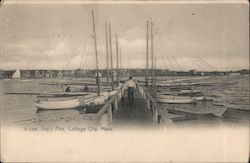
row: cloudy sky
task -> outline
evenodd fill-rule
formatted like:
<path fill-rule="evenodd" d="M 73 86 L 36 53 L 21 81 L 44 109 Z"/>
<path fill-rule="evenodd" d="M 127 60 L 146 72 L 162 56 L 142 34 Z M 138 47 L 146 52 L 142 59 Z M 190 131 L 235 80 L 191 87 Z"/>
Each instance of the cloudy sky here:
<path fill-rule="evenodd" d="M 135 4 L 122 3 L 108 4 L 25 4 L 3 4 L 0 9 L 1 31 L 1 43 L 0 68 L 5 69 L 13 68 L 30 69 L 71 69 L 80 68 L 91 69 L 95 68 L 94 39 L 91 37 L 93 32 L 92 25 L 91 9 L 95 11 L 97 40 L 99 61 L 99 68 L 106 68 L 105 33 L 105 20 L 111 22 L 112 26 L 112 35 L 114 41 L 114 34 L 117 33 L 122 57 L 122 68 L 145 68 L 146 50 L 146 20 L 153 20 L 154 48 L 154 53 L 156 58 L 157 68 L 167 68 L 171 70 L 187 70 L 191 69 L 204 70 L 232 70 L 245 68 L 249 67 L 249 7 L 247 3 L 153 3 L 146 4 L 142 2 Z M 115 42 L 113 42 L 113 55 L 115 61 Z"/>

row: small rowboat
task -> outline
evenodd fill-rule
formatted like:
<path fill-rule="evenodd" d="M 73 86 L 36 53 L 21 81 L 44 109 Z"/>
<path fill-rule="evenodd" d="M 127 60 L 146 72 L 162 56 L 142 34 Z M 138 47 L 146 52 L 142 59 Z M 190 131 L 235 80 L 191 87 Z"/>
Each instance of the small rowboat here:
<path fill-rule="evenodd" d="M 69 109 L 73 109 L 81 107 L 85 107 L 87 108 L 91 106 L 92 107 L 96 105 L 97 106 L 105 104 L 109 97 L 111 97 L 118 92 L 115 89 L 114 91 L 108 92 L 104 92 L 99 96 L 98 96 L 94 93 L 86 94 L 86 92 L 84 96 L 78 96 L 77 98 L 73 98 L 69 96 L 59 97 L 52 95 L 42 96 L 38 96 L 39 100 L 35 103 L 35 105 L 38 109 L 55 110 Z"/>
<path fill-rule="evenodd" d="M 158 95 L 157 97 L 157 101 L 161 103 L 165 103 L 176 104 L 185 104 L 192 103 L 196 103 L 196 100 L 194 98 L 182 96 L 166 95 Z"/>
<path fill-rule="evenodd" d="M 189 97 L 194 99 L 198 101 L 199 101 L 205 100 L 205 96 L 204 93 L 203 93 L 199 91 L 192 91 L 186 90 L 184 91 L 185 90 L 178 92 L 163 92 L 159 94 L 162 95 L 170 95 L 182 97 Z"/>
<path fill-rule="evenodd" d="M 39 109 L 44 109 L 49 110 L 47 109 L 54 110 L 71 109 L 72 109 L 76 108 L 80 106 L 80 100 L 78 99 L 68 99 L 70 100 L 58 101 L 39 101 L 35 103 L 35 106 Z"/>

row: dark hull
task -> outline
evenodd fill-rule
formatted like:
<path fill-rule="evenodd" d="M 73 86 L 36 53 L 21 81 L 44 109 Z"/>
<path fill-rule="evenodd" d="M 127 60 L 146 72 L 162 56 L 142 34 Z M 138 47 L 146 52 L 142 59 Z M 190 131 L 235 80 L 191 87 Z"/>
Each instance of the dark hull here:
<path fill-rule="evenodd" d="M 105 105 L 103 104 L 97 104 L 99 105 L 95 105 L 83 107 L 79 107 L 78 109 L 80 113 L 81 114 L 96 113 Z"/>

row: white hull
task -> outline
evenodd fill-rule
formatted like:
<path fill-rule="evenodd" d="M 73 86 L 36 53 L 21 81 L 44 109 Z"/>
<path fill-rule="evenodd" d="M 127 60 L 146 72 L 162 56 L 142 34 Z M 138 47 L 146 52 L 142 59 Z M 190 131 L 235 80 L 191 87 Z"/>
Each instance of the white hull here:
<path fill-rule="evenodd" d="M 205 100 L 205 96 L 201 96 L 197 97 L 193 97 L 195 100 L 200 101 Z"/>
<path fill-rule="evenodd" d="M 72 109 L 76 108 L 80 106 L 80 102 L 79 99 L 70 99 L 72 100 L 58 101 L 43 101 L 35 103 L 35 105 L 38 109 L 55 110 L 68 109 Z"/>
<path fill-rule="evenodd" d="M 165 103 L 178 104 L 185 104 L 190 103 L 194 103 L 197 101 L 193 98 L 189 97 L 185 97 L 181 96 L 183 97 L 178 96 L 164 95 L 160 95 L 157 97 L 157 101 L 161 103 Z"/>
<path fill-rule="evenodd" d="M 73 100 L 71 96 L 69 100 L 69 97 L 54 97 L 53 94 L 45 96 L 41 96 L 42 98 L 38 101 L 40 102 L 35 103 L 35 106 L 39 109 L 54 110 L 71 109 L 84 106 L 91 106 L 103 104 L 108 100 L 108 98 L 116 94 L 117 92 L 117 90 L 113 90 L 115 91 L 108 92 L 104 92 L 99 96 L 95 93 L 82 92 L 76 93 L 77 95 L 81 94 L 85 96 L 78 96 L 78 98 Z M 67 92 L 67 94 L 74 94 L 72 95 L 76 94 L 72 92 Z"/>
<path fill-rule="evenodd" d="M 185 91 L 175 92 L 163 92 L 158 95 L 158 97 L 162 98 L 164 99 L 168 97 L 166 96 L 175 96 L 177 98 L 189 98 L 199 101 L 201 101 L 205 99 L 205 95 L 202 93 L 198 91 L 194 91 L 186 90 Z"/>
<path fill-rule="evenodd" d="M 84 105 L 88 106 L 89 105 L 97 105 L 104 104 L 108 98 L 107 96 L 101 95 L 99 96 L 91 97 L 84 99 Z"/>

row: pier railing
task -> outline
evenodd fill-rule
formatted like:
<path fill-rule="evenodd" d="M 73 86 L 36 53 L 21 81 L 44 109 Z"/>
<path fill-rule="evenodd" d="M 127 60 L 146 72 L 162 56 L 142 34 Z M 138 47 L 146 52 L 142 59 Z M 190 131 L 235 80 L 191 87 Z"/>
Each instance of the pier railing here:
<path fill-rule="evenodd" d="M 103 120 L 109 124 L 107 125 L 111 125 L 112 123 L 112 114 L 115 113 L 118 108 L 118 104 L 121 99 L 122 96 L 125 90 L 125 85 L 122 85 L 117 91 L 105 104 L 92 118 L 93 122 L 92 120 L 93 125 L 97 126 L 102 124 L 102 120 Z"/>
<path fill-rule="evenodd" d="M 116 94 L 113 95 L 105 104 L 92 118 L 92 125 L 99 126 L 104 124 L 101 123 L 108 123 L 108 125 L 111 125 L 112 123 L 112 117 L 113 113 L 115 113 L 118 108 L 118 104 L 126 88 L 125 84 L 124 84 L 117 90 Z M 153 122 L 164 125 L 164 126 L 168 126 L 173 123 L 172 122 L 171 118 L 169 117 L 169 113 L 163 109 L 163 106 L 159 105 L 155 98 L 152 97 L 145 87 L 136 82 L 137 87 L 145 102 L 148 109 L 152 111 L 153 115 Z"/>
<path fill-rule="evenodd" d="M 156 100 L 156 99 L 152 97 L 148 91 L 147 91 L 145 87 L 141 85 L 137 82 L 136 83 L 137 87 L 145 102 L 148 109 L 152 111 L 153 115 L 153 121 L 159 124 L 166 124 L 164 125 L 168 126 L 173 123 L 172 122 L 171 118 L 169 117 L 169 113 L 163 109 L 163 106 L 160 106 Z"/>

